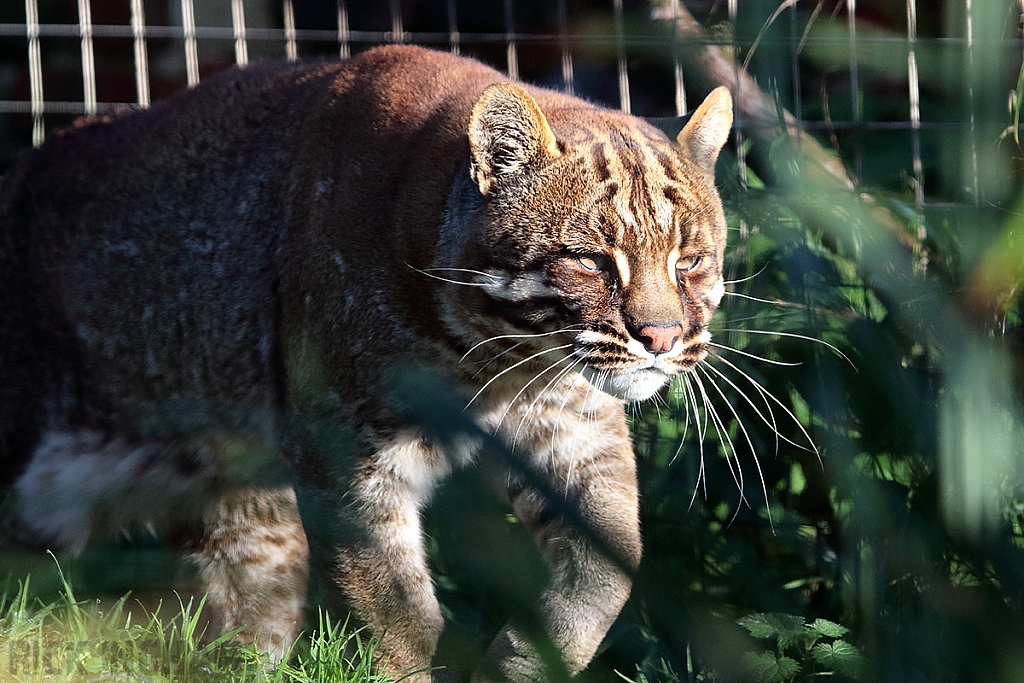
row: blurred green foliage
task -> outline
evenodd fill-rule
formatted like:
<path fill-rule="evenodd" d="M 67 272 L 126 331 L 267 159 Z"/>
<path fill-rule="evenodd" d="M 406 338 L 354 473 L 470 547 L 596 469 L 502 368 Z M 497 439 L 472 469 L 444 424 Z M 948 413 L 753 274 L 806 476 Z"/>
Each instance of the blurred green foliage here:
<path fill-rule="evenodd" d="M 920 2 L 922 36 L 936 39 L 915 46 L 922 82 L 920 131 L 911 129 L 905 77 L 911 46 L 904 27 L 860 26 L 860 40 L 851 62 L 845 17 L 821 18 L 808 29 L 802 78 L 789 77 L 789 63 L 755 56 L 749 66 L 809 119 L 846 123 L 819 135 L 858 175 L 862 185 L 854 192 L 826 185 L 784 137 L 752 149 L 754 168 L 726 154 L 719 167 L 730 224 L 729 290 L 715 323 L 713 356 L 689 381 L 676 384 L 661 400 L 631 409 L 641 488 L 645 554 L 630 601 L 583 678 L 596 681 L 811 680 L 823 675 L 866 681 L 1018 681 L 1024 679 L 1024 328 L 1024 203 L 1017 129 L 1024 85 L 1013 3 L 973 2 L 973 45 L 964 40 L 965 3 L 946 3 L 944 12 Z M 473 471 L 455 473 L 427 512 L 428 543 L 447 622 L 442 648 L 453 658 L 473 663 L 506 618 L 532 602 L 547 576 L 527 534 Z M 106 548 L 80 559 L 75 580 L 88 584 L 102 556 L 109 575 L 132 568 L 123 558 L 153 552 L 145 543 L 128 552 Z M 749 46 L 764 22 L 749 20 L 728 33 Z M 906 12 L 903 3 L 867 3 L 874 15 Z M 871 129 L 856 122 L 900 122 L 900 127 Z M 779 3 L 750 3 L 767 18 Z M 920 146 L 921 176 L 912 169 L 915 145 Z M 850 77 L 851 64 L 862 67 L 860 84 Z M 778 43 L 766 40 L 760 49 L 766 57 Z"/>
<path fill-rule="evenodd" d="M 1012 277 L 996 271 L 983 295 L 972 288 L 980 269 L 1022 265 L 999 241 L 1015 240 L 1017 215 L 1004 208 L 954 205 L 916 209 L 904 196 L 837 189 L 813 179 L 804 160 L 781 141 L 771 153 L 775 184 L 767 189 L 748 168 L 745 184 L 737 181 L 735 159 L 723 162 L 732 243 L 727 266 L 730 288 L 716 323 L 713 357 L 659 400 L 631 409 L 641 485 L 645 555 L 630 602 L 585 676 L 589 680 L 811 680 L 826 674 L 845 680 L 1014 681 L 1024 675 L 1024 432 L 1021 421 L 1021 313 Z M 471 497 L 472 484 L 463 475 L 435 503 L 431 531 L 439 540 L 436 557 L 449 616 L 480 650 L 507 614 L 539 588 L 543 569 L 529 567 L 529 540 L 485 493 Z M 492 521 L 466 524 L 467 505 Z"/>
<path fill-rule="evenodd" d="M 944 122 L 919 133 L 925 201 L 918 202 L 911 167 L 914 134 L 910 126 L 875 132 L 854 126 L 835 131 L 832 143 L 861 177 L 855 192 L 828 185 L 785 137 L 744 149 L 755 168 L 724 158 L 719 169 L 731 229 L 727 271 L 731 284 L 716 323 L 714 358 L 659 401 L 631 411 L 641 482 L 645 556 L 630 602 L 585 676 L 594 681 L 811 680 L 821 676 L 874 681 L 1016 681 L 1024 678 L 1024 430 L 1021 420 L 1024 368 L 1021 292 L 1024 268 L 1016 108 L 992 105 L 1001 87 L 1020 103 L 1020 56 L 1008 58 L 1006 36 L 1015 31 L 1008 8 L 987 2 L 972 18 L 976 40 L 970 60 L 963 42 L 929 42 L 918 56 L 924 64 L 923 120 Z M 891 89 L 893 74 L 906 74 L 909 45 L 906 41 L 892 54 L 874 52 L 878 78 L 855 99 L 848 90 L 804 95 L 804 115 L 830 102 L 836 120 L 906 120 L 907 94 Z M 487 588 L 471 599 L 461 596 L 452 615 L 484 640 L 498 625 L 488 620 Z M 817 45 L 809 59 L 848 69 L 849 54 Z M 443 554 L 439 565 L 456 587 L 471 573 Z M 966 21 L 960 6 L 947 21 Z"/>

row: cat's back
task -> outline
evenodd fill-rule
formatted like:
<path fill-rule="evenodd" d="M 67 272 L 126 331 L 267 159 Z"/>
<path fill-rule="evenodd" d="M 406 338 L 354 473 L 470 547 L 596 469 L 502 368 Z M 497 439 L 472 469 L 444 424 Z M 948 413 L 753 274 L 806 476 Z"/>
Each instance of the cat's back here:
<path fill-rule="evenodd" d="M 302 113 L 313 109 L 342 67 L 339 63 L 258 65 L 217 75 L 191 91 L 180 92 L 147 109 L 128 110 L 77 122 L 73 127 L 50 135 L 46 143 L 21 161 L 0 180 L 0 389 L 0 469 L 10 477 L 44 428 L 65 422 L 92 423 L 95 415 L 113 413 L 109 404 L 151 398 L 208 398 L 266 405 L 272 394 L 273 256 L 287 209 L 281 200 L 289 149 L 302 125 Z"/>
<path fill-rule="evenodd" d="M 106 209 L 118 216 L 151 214 L 162 231 L 173 227 L 175 215 L 188 215 L 188 207 L 209 208 L 196 202 L 207 197 L 229 200 L 247 192 L 239 181 L 252 180 L 256 187 L 269 181 L 268 173 L 279 163 L 301 124 L 303 112 L 310 110 L 342 66 L 338 63 L 292 65 L 268 63 L 222 72 L 191 90 L 180 91 L 148 109 L 123 109 L 104 116 L 81 119 L 68 129 L 56 132 L 12 174 L 23 176 L 11 192 L 21 218 L 31 221 L 36 234 L 50 227 L 67 230 L 76 225 L 101 229 L 108 226 L 93 220 L 89 212 Z"/>
<path fill-rule="evenodd" d="M 427 245 L 441 217 L 451 178 L 466 158 L 465 128 L 473 103 L 485 86 L 503 79 L 499 73 L 478 63 L 415 47 L 395 46 L 374 49 L 345 61 L 256 64 L 222 73 L 144 109 L 127 110 L 87 119 L 53 135 L 0 180 L 0 350 L 0 465 L 24 453 L 37 438 L 41 425 L 64 420 L 89 422 L 91 413 L 117 414 L 117 407 L 157 398 L 202 399 L 271 407 L 280 394 L 278 289 L 282 280 L 282 252 L 301 255 L 290 265 L 298 270 L 306 253 L 325 254 L 324 240 L 346 239 L 351 254 L 379 253 L 383 243 L 405 240 Z M 407 232 L 400 239 L 393 231 L 401 224 Z M 322 271 L 336 266 L 314 262 Z"/>
<path fill-rule="evenodd" d="M 264 62 L 220 73 L 193 89 L 180 91 L 146 109 L 126 109 L 77 121 L 72 127 L 55 133 L 0 181 L 0 214 L 13 232 L 30 233 L 34 252 L 45 260 L 52 247 L 60 252 L 53 257 L 75 259 L 74 243 L 80 239 L 96 244 L 130 238 L 140 249 L 176 240 L 187 246 L 203 236 L 254 239 L 253 228 L 302 229 L 305 205 L 322 193 L 317 181 L 352 182 L 343 202 L 361 210 L 370 205 L 362 195 L 399 196 L 414 183 L 427 185 L 413 194 L 444 198 L 453 173 L 466 156 L 465 128 L 473 103 L 486 86 L 504 79 L 500 73 L 478 63 L 413 46 L 390 46 L 370 50 L 351 59 L 296 63 Z M 125 243 L 120 251 L 134 251 Z"/>

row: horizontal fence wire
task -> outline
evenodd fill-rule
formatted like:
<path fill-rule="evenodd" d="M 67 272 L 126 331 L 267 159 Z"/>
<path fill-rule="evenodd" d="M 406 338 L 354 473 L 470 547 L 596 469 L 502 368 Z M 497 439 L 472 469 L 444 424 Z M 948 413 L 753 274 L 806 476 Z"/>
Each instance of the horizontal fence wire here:
<path fill-rule="evenodd" d="M 972 89 L 953 82 L 965 72 L 948 74 L 949 82 L 935 83 L 936 59 L 953 66 L 964 59 L 971 74 L 979 40 L 969 0 L 948 0 L 939 15 L 961 17 L 960 24 L 935 28 L 936 9 L 905 0 L 905 21 L 882 26 L 853 0 L 833 4 L 831 11 L 789 0 L 774 3 L 686 2 L 686 8 L 707 19 L 708 34 L 698 39 L 674 30 L 684 8 L 675 1 L 654 3 L 607 0 L 603 9 L 563 0 L 550 3 L 550 18 L 540 23 L 515 0 L 478 0 L 476 8 L 457 0 L 432 0 L 433 21 L 406 15 L 415 3 L 338 0 L 331 14 L 312 23 L 298 12 L 306 6 L 293 0 L 102 0 L 24 0 L 24 20 L 0 22 L 0 129 L 4 167 L 23 147 L 42 144 L 48 129 L 69 124 L 71 117 L 105 112 L 127 105 L 145 107 L 177 87 L 193 87 L 217 70 L 270 57 L 294 60 L 304 56 L 332 54 L 344 58 L 372 45 L 390 43 L 420 44 L 488 59 L 512 78 L 536 79 L 539 56 L 552 62 L 542 83 L 634 113 L 659 116 L 686 113 L 688 76 L 682 55 L 700 45 L 715 45 L 735 55 L 736 72 L 748 65 L 758 82 L 788 108 L 799 124 L 839 151 L 855 176 L 874 173 L 867 152 L 881 139 L 907 147 L 896 173 L 918 213 L 929 203 L 949 201 L 957 190 L 929 198 L 926 191 L 940 147 L 957 132 L 967 141 L 970 177 L 957 185 L 974 197 L 980 196 L 977 166 L 981 131 L 975 119 L 976 97 Z M 1016 29 L 984 37 L 989 49 L 1007 55 L 1007 74 L 1024 54 L 1017 16 Z M 961 90 L 966 101 L 951 105 L 943 88 Z M 222 25 L 210 23 L 212 8 L 222 5 Z M 124 41 L 124 65 L 112 56 Z M 53 7 L 68 5 L 55 22 Z M 40 21 L 40 2 L 51 19 Z M 131 88 L 113 87 L 122 79 L 131 82 Z M 69 75 L 77 62 L 77 87 Z M 742 143 L 744 121 L 737 120 Z M 741 168 L 745 147 L 739 144 Z M 655 83 L 653 72 L 666 75 Z"/>

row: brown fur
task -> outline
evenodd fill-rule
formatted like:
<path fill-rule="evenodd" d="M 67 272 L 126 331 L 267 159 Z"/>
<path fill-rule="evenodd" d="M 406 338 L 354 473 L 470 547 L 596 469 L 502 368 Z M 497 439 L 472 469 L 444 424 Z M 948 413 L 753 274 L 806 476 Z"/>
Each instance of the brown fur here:
<path fill-rule="evenodd" d="M 247 624 L 263 644 L 280 649 L 293 634 L 309 575 L 332 586 L 334 599 L 383 635 L 382 662 L 392 672 L 428 668 L 442 624 L 420 537 L 420 511 L 443 476 L 477 456 L 474 437 L 444 449 L 404 416 L 396 390 L 410 371 L 430 371 L 466 394 L 476 423 L 512 444 L 588 526 L 586 533 L 516 472 L 498 475 L 516 514 L 533 533 L 553 576 L 537 610 L 572 673 L 585 667 L 629 593 L 629 572 L 640 560 L 635 470 L 622 401 L 641 400 L 704 357 L 710 319 L 721 297 L 725 225 L 712 168 L 732 122 L 728 92 L 713 93 L 674 142 L 637 119 L 552 92 L 514 84 L 480 63 L 412 47 L 385 47 L 337 64 L 259 65 L 226 73 L 145 110 L 94 121 L 55 137 L 8 175 L 0 188 L 0 460 L 14 473 L 28 526 L 72 546 L 135 525 L 200 526 L 190 549 L 223 628 Z M 476 680 L 543 680 L 542 659 L 512 622 L 497 637 Z M 327 424 L 351 429 L 331 445 L 303 437 Z M 274 474 L 276 452 L 284 455 L 294 475 L 294 491 Z"/>

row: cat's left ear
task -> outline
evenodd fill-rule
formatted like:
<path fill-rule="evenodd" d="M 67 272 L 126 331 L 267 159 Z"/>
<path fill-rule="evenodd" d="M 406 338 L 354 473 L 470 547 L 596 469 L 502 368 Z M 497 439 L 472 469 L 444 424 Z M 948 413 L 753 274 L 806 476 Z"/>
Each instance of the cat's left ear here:
<path fill-rule="evenodd" d="M 721 150 L 728 139 L 733 120 L 733 106 L 731 94 L 725 86 L 719 86 L 709 94 L 699 107 L 694 111 L 676 139 L 686 155 L 704 170 L 713 173 L 716 160 Z"/>
<path fill-rule="evenodd" d="M 490 85 L 482 94 L 474 106 L 470 119 L 468 132 L 472 158 L 471 175 L 484 196 L 490 196 L 501 182 L 560 154 L 555 138 L 545 117 L 536 101 L 521 87 L 508 83 Z"/>

